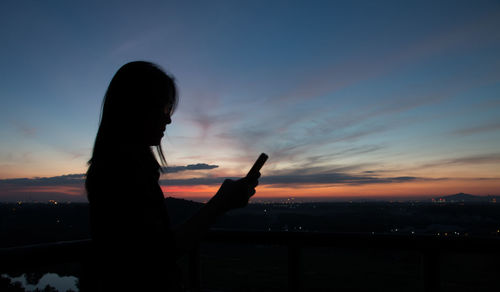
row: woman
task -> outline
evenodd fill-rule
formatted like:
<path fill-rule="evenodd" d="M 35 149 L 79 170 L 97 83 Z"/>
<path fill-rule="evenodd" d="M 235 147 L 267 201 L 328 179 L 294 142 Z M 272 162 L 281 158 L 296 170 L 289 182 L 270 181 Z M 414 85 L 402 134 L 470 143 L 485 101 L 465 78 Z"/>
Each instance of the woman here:
<path fill-rule="evenodd" d="M 176 86 L 172 78 L 154 64 L 147 62 L 138 61 L 129 63 L 120 68 L 111 81 L 104 98 L 100 123 L 88 169 L 86 181 L 86 188 L 90 206 L 91 231 L 94 247 L 91 282 L 93 291 L 182 291 L 176 260 L 181 255 L 192 248 L 217 217 L 231 209 L 245 206 L 255 191 L 260 174 L 254 178 L 243 178 L 237 181 L 225 180 L 217 193 L 198 213 L 176 230 L 171 229 L 162 191 L 158 183 L 161 166 L 157 161 L 151 147 L 155 147 L 162 164 L 165 165 L 165 159 L 160 143 L 167 125 L 172 122 L 171 118 L 178 101 Z"/>

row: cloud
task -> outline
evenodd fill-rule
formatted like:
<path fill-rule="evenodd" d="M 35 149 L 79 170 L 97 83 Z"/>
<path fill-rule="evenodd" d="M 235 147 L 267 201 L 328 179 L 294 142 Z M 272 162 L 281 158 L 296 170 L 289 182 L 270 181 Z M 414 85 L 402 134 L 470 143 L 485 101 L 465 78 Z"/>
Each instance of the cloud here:
<path fill-rule="evenodd" d="M 458 158 L 449 160 L 444 162 L 448 164 L 483 164 L 500 163 L 500 153 L 490 153 L 492 154 L 487 154 L 471 156 Z"/>
<path fill-rule="evenodd" d="M 431 180 L 432 179 L 411 176 L 389 177 L 377 177 L 370 175 L 356 175 L 338 172 L 311 174 L 299 174 L 299 170 L 294 173 L 279 175 L 268 175 L 260 179 L 259 183 L 262 185 L 270 185 L 280 187 L 303 185 L 315 185 L 338 184 L 358 185 L 388 183 L 399 183 L 417 181 Z M 161 185 L 169 186 L 178 185 L 188 186 L 199 185 L 218 185 L 222 183 L 225 178 L 219 177 L 206 177 L 204 178 L 174 179 L 165 179 L 160 181 Z M 237 178 L 229 178 L 232 179 L 239 179 Z"/>
<path fill-rule="evenodd" d="M 492 131 L 496 131 L 500 130 L 500 122 L 496 122 L 498 123 L 493 123 L 480 125 L 473 127 L 465 128 L 454 131 L 453 134 L 462 135 L 469 135 L 486 132 Z"/>
<path fill-rule="evenodd" d="M 449 159 L 445 159 L 422 165 L 422 168 L 441 166 L 448 165 L 460 165 L 483 164 L 496 164 L 500 163 L 500 153 L 491 153 L 487 154 L 484 154 L 467 156 Z"/>
<path fill-rule="evenodd" d="M 41 201 L 54 200 L 63 201 L 86 202 L 84 186 L 85 174 L 70 174 L 61 176 L 47 177 L 24 178 L 2 179 L 0 181 L 0 201 Z"/>
<path fill-rule="evenodd" d="M 24 178 L 0 179 L 0 186 L 21 186 L 25 187 L 32 186 L 58 186 L 65 185 L 63 186 L 72 185 L 83 184 L 84 182 L 85 174 L 68 174 L 66 175 L 57 176 L 51 177 L 46 177 Z"/>
<path fill-rule="evenodd" d="M 207 177 L 203 178 L 199 178 L 177 179 L 164 179 L 159 181 L 160 185 L 169 186 L 179 185 L 182 186 L 208 185 L 217 185 L 222 183 L 225 178 L 217 177 Z M 233 179 L 237 179 L 235 178 L 230 178 Z"/>
<path fill-rule="evenodd" d="M 41 187 L 62 186 L 66 186 L 83 185 L 85 180 L 85 174 L 69 174 L 57 176 L 49 177 L 20 178 L 0 179 L 0 187 Z M 172 173 L 184 171 L 189 170 L 201 170 L 218 168 L 218 165 L 211 165 L 203 163 L 199 163 L 197 164 L 192 164 L 185 166 L 177 166 L 167 167 L 166 170 L 167 173 Z"/>
<path fill-rule="evenodd" d="M 211 165 L 203 163 L 200 163 L 196 164 L 192 164 L 185 166 L 171 166 L 163 168 L 163 170 L 167 173 L 175 173 L 183 171 L 192 170 L 207 170 L 214 169 L 220 167 L 217 165 Z"/>
<path fill-rule="evenodd" d="M 340 172 L 338 173 L 328 173 L 304 175 L 286 175 L 265 177 L 261 179 L 262 184 L 268 184 L 281 186 L 288 185 L 304 185 L 327 184 L 339 184 L 358 185 L 388 183 L 400 183 L 405 182 L 426 180 L 423 178 L 408 176 L 394 177 L 378 177 L 367 175 L 354 175 Z"/>

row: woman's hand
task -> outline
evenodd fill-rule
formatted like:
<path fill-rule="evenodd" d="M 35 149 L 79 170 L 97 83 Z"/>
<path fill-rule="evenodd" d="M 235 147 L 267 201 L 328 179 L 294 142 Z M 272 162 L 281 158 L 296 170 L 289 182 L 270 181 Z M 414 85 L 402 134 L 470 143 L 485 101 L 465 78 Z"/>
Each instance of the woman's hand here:
<path fill-rule="evenodd" d="M 230 210 L 243 207 L 247 205 L 250 197 L 255 194 L 255 188 L 258 184 L 259 173 L 250 177 L 246 177 L 236 180 L 226 179 L 214 197 L 206 204 L 193 216 L 176 229 L 175 234 L 175 239 L 177 250 L 181 253 L 188 252 L 201 239 L 202 235 L 206 232 L 219 216 Z"/>
<path fill-rule="evenodd" d="M 258 179 L 260 176 L 260 172 L 256 176 L 250 177 L 246 177 L 236 180 L 226 179 L 223 183 L 218 191 L 211 201 L 217 205 L 217 209 L 222 213 L 229 211 L 229 210 L 244 207 L 248 204 L 249 199 L 256 193 L 255 188 L 258 184 Z"/>

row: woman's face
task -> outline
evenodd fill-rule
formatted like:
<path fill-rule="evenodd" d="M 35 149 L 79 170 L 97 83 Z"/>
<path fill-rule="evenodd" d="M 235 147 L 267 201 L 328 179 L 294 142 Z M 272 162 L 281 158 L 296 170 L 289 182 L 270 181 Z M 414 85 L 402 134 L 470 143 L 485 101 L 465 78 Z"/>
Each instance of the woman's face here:
<path fill-rule="evenodd" d="M 155 146 L 159 145 L 164 134 L 166 126 L 172 122 L 171 117 L 172 104 L 168 104 L 161 108 L 157 109 L 148 114 L 145 120 L 144 127 L 143 126 L 144 139 L 148 146 Z"/>

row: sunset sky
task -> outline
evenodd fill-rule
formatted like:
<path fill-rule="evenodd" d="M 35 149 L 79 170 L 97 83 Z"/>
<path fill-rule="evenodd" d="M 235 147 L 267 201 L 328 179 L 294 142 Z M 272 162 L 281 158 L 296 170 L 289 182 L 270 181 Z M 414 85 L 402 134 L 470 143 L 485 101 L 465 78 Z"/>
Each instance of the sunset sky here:
<path fill-rule="evenodd" d="M 214 193 L 224 178 L 244 176 L 261 151 L 271 156 L 262 170 L 262 179 L 254 200 L 272 197 L 310 199 L 407 198 L 444 195 L 464 192 L 479 195 L 500 195 L 500 1 L 52 1 L 6 1 L 0 3 L 0 201 L 33 200 L 41 201 L 50 199 L 84 201 L 84 176 L 98 126 L 102 99 L 111 78 L 121 65 L 134 60 L 152 61 L 175 76 L 180 92 L 180 103 L 162 143 L 170 169 L 159 179 L 166 196 L 206 198 Z"/>

